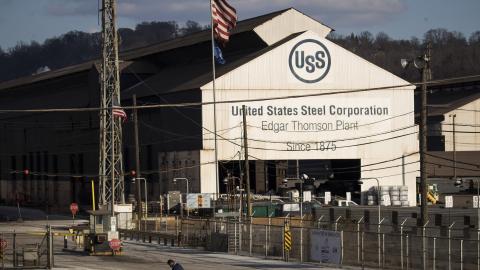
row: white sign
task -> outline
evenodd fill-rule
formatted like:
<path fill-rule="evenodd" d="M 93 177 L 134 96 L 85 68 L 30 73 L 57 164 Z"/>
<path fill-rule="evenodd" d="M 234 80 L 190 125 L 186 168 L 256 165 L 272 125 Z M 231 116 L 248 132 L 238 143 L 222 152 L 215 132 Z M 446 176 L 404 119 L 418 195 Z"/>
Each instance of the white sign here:
<path fill-rule="evenodd" d="M 331 201 L 331 192 L 325 192 L 324 198 L 324 202 L 325 204 L 329 204 Z"/>
<path fill-rule="evenodd" d="M 188 209 L 207 208 L 211 208 L 211 195 L 209 194 L 195 193 L 189 193 L 187 197 L 187 207 Z"/>
<path fill-rule="evenodd" d="M 116 230 L 117 226 L 117 218 L 115 217 L 110 217 L 110 231 L 116 231 L 117 229 Z"/>
<path fill-rule="evenodd" d="M 341 233 L 332 231 L 317 230 L 313 229 L 315 230 L 311 230 L 311 260 L 318 261 L 324 263 L 336 264 L 340 264 L 341 260 Z"/>
<path fill-rule="evenodd" d="M 452 208 L 453 206 L 453 196 L 445 196 L 445 208 Z"/>
<path fill-rule="evenodd" d="M 349 202 L 351 201 L 351 192 L 346 192 L 346 201 Z"/>
<path fill-rule="evenodd" d="M 379 121 L 375 128 L 379 130 L 390 129 L 394 120 L 380 121 L 392 117 L 391 99 L 383 97 L 373 97 L 369 98 L 361 97 L 349 97 L 344 94 L 336 98 L 328 97 L 317 98 L 313 97 L 305 98 L 297 98 L 294 103 L 290 100 L 274 100 L 266 102 L 257 102 L 247 104 L 245 111 L 250 126 L 258 127 L 249 131 L 249 136 L 258 140 L 251 143 L 253 147 L 264 147 L 278 149 L 287 152 L 320 152 L 333 154 L 347 150 L 341 145 L 354 145 L 355 141 L 342 142 L 342 139 L 356 137 L 373 133 L 372 128 L 365 124 Z M 242 104 L 230 104 L 225 113 L 229 115 L 228 123 L 241 123 L 243 113 Z M 348 151 L 356 151 L 349 147 Z"/>
<path fill-rule="evenodd" d="M 303 191 L 303 202 L 310 202 L 312 200 L 311 191 Z"/>
<path fill-rule="evenodd" d="M 473 196 L 473 208 L 479 208 L 479 197 L 477 196 Z"/>
<path fill-rule="evenodd" d="M 283 204 L 283 211 L 286 212 L 296 212 L 300 211 L 300 209 L 299 204 Z"/>

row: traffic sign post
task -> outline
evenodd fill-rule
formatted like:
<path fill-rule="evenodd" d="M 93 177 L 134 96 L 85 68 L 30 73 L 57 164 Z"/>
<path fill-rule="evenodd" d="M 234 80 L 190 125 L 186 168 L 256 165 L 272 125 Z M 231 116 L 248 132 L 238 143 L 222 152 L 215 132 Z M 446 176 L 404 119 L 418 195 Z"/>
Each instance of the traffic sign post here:
<path fill-rule="evenodd" d="M 289 262 L 289 255 L 292 248 L 292 234 L 290 229 L 290 225 L 288 221 L 286 220 L 285 219 L 284 228 L 284 245 L 285 261 Z"/>
<path fill-rule="evenodd" d="M 112 239 L 111 241 L 110 239 L 109 245 L 112 250 L 113 250 L 113 254 L 114 254 L 120 250 L 121 246 L 121 241 L 118 239 Z"/>
<path fill-rule="evenodd" d="M 72 219 L 74 225 L 75 223 L 75 216 L 77 213 L 79 209 L 78 204 L 74 202 L 70 204 L 70 210 L 72 214 Z"/>

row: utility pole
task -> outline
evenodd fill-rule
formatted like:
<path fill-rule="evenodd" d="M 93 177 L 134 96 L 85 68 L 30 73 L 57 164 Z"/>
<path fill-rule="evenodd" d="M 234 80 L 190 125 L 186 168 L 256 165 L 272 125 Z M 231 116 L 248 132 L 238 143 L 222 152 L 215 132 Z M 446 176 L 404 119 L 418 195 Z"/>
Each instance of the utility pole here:
<path fill-rule="evenodd" d="M 428 187 L 428 177 L 426 169 L 426 162 L 425 158 L 427 151 L 427 85 L 427 81 L 430 80 L 431 73 L 430 69 L 431 51 L 431 46 L 429 42 L 426 52 L 423 57 L 425 62 L 423 68 L 421 69 L 422 73 L 421 102 L 420 129 L 420 154 L 421 198 L 421 215 L 422 227 L 429 220 L 428 215 L 427 201 Z"/>
<path fill-rule="evenodd" d="M 244 144 L 245 166 L 244 180 L 246 184 L 246 190 L 247 210 L 247 214 L 248 218 L 250 218 L 252 214 L 251 198 L 250 189 L 249 165 L 248 146 L 247 124 L 246 123 L 246 106 L 242 104 L 243 120 Z"/>
<path fill-rule="evenodd" d="M 296 163 L 296 178 L 299 179 L 300 179 L 299 166 L 299 161 L 297 158 Z"/>
<path fill-rule="evenodd" d="M 114 112 L 114 107 L 120 107 L 120 82 L 118 52 L 118 38 L 116 24 L 116 0 L 102 0 L 102 63 L 100 77 L 101 90 L 100 133 L 100 146 L 99 161 L 100 193 L 99 200 L 101 206 L 106 208 L 110 203 L 112 217 L 114 217 L 114 205 L 117 203 L 125 203 L 124 192 L 124 177 L 122 151 L 122 121 L 121 117 L 115 117 Z"/>
<path fill-rule="evenodd" d="M 455 126 L 456 114 L 451 114 L 448 116 L 452 118 L 453 134 L 453 178 L 456 182 L 457 178 L 456 163 L 456 128 Z"/>
<path fill-rule="evenodd" d="M 138 130 L 138 118 L 137 103 L 136 96 L 134 93 L 133 98 L 133 107 L 134 105 L 133 114 L 134 130 L 135 152 L 135 166 L 136 170 L 135 177 L 137 178 L 141 178 L 140 157 L 139 137 Z M 137 213 L 138 227 L 140 230 L 141 219 L 142 215 L 141 194 L 141 186 L 140 181 L 136 181 L 136 193 L 137 209 Z"/>

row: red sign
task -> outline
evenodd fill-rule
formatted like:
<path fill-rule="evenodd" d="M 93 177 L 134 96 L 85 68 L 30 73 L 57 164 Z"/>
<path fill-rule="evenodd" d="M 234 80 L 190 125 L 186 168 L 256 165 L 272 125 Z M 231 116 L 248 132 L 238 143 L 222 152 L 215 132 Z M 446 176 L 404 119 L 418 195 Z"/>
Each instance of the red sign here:
<path fill-rule="evenodd" d="M 78 211 L 79 210 L 78 205 L 77 203 L 71 203 L 70 208 L 70 212 L 71 210 L 72 215 L 76 215 L 76 214 Z"/>
<path fill-rule="evenodd" d="M 7 241 L 3 239 L 0 239 L 0 251 L 4 250 L 7 246 Z"/>
<path fill-rule="evenodd" d="M 109 245 L 112 250 L 117 251 L 121 248 L 121 241 L 117 239 L 112 239 L 111 241 L 110 239 Z"/>

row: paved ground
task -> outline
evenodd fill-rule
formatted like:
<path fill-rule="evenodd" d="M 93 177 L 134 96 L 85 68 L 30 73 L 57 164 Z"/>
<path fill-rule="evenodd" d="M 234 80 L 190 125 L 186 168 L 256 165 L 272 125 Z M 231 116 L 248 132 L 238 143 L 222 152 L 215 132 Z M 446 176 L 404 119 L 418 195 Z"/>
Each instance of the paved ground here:
<path fill-rule="evenodd" d="M 232 255 L 223 253 L 215 253 L 207 252 L 195 249 L 185 249 L 181 248 L 160 246 L 157 244 L 152 244 L 133 241 L 124 241 L 124 254 L 119 256 L 89 256 L 82 252 L 66 251 L 62 251 L 63 243 L 63 237 L 55 237 L 54 245 L 55 253 L 55 270 L 101 270 L 153 270 L 170 269 L 166 263 L 167 260 L 171 258 L 182 264 L 186 270 L 202 270 L 213 269 L 220 270 L 224 269 L 233 270 L 264 269 L 262 270 L 279 269 L 277 270 L 295 269 L 305 269 L 309 270 L 318 269 L 336 269 L 309 264 L 287 263 L 280 261 L 270 260 Z M 73 223 L 68 216 L 60 217 L 47 220 L 41 218 L 46 216 L 41 211 L 21 209 L 25 221 L 21 222 L 14 221 L 4 222 L 0 222 L 0 232 L 6 233 L 16 231 L 16 233 L 45 231 L 45 226 L 49 223 L 53 228 L 56 232 L 65 231 L 66 227 Z M 8 216 L 10 220 L 15 220 L 18 214 L 16 208 L 0 206 L 0 211 L 4 216 Z M 83 220 L 77 220 L 75 224 L 82 223 L 86 223 L 89 221 Z M 69 244 L 70 248 L 72 244 L 70 240 Z M 31 238 L 28 235 L 23 237 Z"/>
<path fill-rule="evenodd" d="M 306 264 L 287 263 L 280 261 L 266 260 L 255 258 L 231 255 L 222 253 L 213 253 L 190 249 L 184 249 L 160 246 L 153 244 L 124 241 L 124 255 L 118 256 L 87 256 L 70 252 L 63 252 L 55 256 L 55 269 L 69 270 L 78 269 L 88 270 L 92 269 L 105 270 L 114 270 L 133 269 L 137 270 L 170 269 L 166 263 L 169 258 L 175 259 L 184 266 L 186 270 L 192 269 L 199 270 L 215 269 L 219 270 L 223 269 L 234 270 L 262 269 L 266 270 L 275 269 L 279 270 L 294 269 L 305 269 L 309 270 L 318 269 L 338 269 Z"/>

